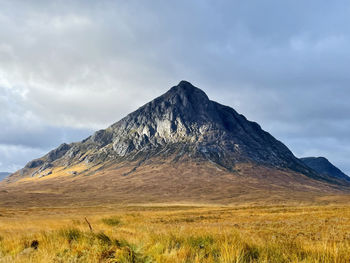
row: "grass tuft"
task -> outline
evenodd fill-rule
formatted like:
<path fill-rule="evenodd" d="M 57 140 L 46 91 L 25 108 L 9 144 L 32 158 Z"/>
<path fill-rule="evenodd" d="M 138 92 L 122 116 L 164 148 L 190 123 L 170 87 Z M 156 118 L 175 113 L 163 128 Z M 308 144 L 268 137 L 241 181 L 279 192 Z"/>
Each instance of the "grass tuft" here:
<path fill-rule="evenodd" d="M 66 229 L 63 229 L 59 231 L 59 234 L 66 239 L 69 243 L 73 241 L 78 241 L 79 238 L 81 238 L 82 234 L 83 233 L 79 230 L 75 228 L 70 228 Z"/>
<path fill-rule="evenodd" d="M 103 217 L 102 222 L 105 224 L 109 226 L 117 226 L 121 225 L 121 220 L 119 218 L 115 217 L 110 217 L 108 218 L 104 218 Z"/>
<path fill-rule="evenodd" d="M 111 239 L 105 234 L 102 232 L 101 232 L 97 234 L 96 237 L 96 238 L 104 244 L 109 245 L 113 244 L 112 243 Z"/>

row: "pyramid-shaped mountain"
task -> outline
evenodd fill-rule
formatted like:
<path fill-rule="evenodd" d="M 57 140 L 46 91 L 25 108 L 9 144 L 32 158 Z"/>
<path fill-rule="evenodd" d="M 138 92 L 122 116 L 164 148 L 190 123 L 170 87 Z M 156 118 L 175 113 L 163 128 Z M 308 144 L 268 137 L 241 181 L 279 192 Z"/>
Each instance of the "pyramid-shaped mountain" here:
<path fill-rule="evenodd" d="M 98 131 L 93 135 L 79 143 L 63 144 L 43 158 L 30 162 L 26 167 L 33 168 L 38 167 L 42 168 L 49 167 L 55 162 L 59 161 L 66 166 L 78 162 L 99 163 L 114 160 L 118 161 L 127 160 L 147 159 L 153 157 L 174 157 L 178 159 L 183 156 L 187 156 L 212 161 L 228 169 L 234 169 L 235 164 L 239 162 L 252 162 L 282 168 L 288 168 L 300 172 L 311 173 L 309 169 L 300 161 L 292 153 L 286 146 L 266 132 L 256 123 L 248 121 L 244 116 L 239 114 L 233 109 L 210 100 L 205 93 L 188 82 L 182 80 L 178 85 L 172 88 L 165 94 L 155 99 L 106 129 Z"/>
<path fill-rule="evenodd" d="M 26 189 L 43 185 L 50 187 L 57 179 L 61 185 L 69 181 L 71 186 L 78 184 L 74 189 L 86 189 L 100 185 L 112 186 L 125 197 L 125 192 L 145 190 L 147 198 L 153 199 L 160 195 L 172 196 L 172 190 L 178 189 L 173 199 L 179 200 L 187 194 L 195 198 L 200 198 L 194 192 L 198 191 L 209 195 L 209 200 L 214 196 L 207 193 L 215 191 L 216 198 L 220 200 L 220 191 L 229 192 L 221 196 L 239 195 L 236 188 L 245 185 L 247 189 L 277 188 L 281 189 L 294 187 L 303 193 L 302 187 L 319 191 L 336 188 L 340 185 L 345 186 L 347 182 L 325 174 L 319 174 L 296 157 L 285 145 L 263 130 L 257 123 L 249 121 L 233 109 L 210 100 L 205 93 L 188 82 L 182 80 L 178 85 L 173 87 L 166 93 L 141 107 L 106 129 L 98 131 L 81 142 L 61 145 L 41 158 L 31 161 L 22 169 L 11 176 L 7 182 L 10 186 L 14 182 L 25 184 Z M 185 189 L 188 183 L 194 186 L 181 196 L 179 189 Z M 223 183 L 228 185 L 230 190 L 219 186 Z M 158 194 L 153 191 L 158 188 L 164 190 Z M 181 175 L 180 182 L 174 179 Z M 94 181 L 94 186 L 88 183 Z M 204 181 L 210 184 L 206 187 Z"/>

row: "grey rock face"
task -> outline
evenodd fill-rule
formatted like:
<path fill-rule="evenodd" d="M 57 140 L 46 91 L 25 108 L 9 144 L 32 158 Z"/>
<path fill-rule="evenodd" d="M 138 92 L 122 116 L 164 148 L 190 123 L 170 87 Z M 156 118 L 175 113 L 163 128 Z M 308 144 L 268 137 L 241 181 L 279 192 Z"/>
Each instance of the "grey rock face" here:
<path fill-rule="evenodd" d="M 300 159 L 308 166 L 312 169 L 316 171 L 318 174 L 330 176 L 339 179 L 343 179 L 349 181 L 350 181 L 350 177 L 348 176 L 330 162 L 324 157 L 306 157 Z"/>
<path fill-rule="evenodd" d="M 67 151 L 71 148 L 71 146 L 65 143 L 63 143 L 57 148 L 53 150 L 48 153 L 48 161 L 51 162 L 52 162 L 60 158 L 65 155 Z"/>
<path fill-rule="evenodd" d="M 209 100 L 205 93 L 188 82 L 182 80 L 178 85 L 172 88 L 166 93 L 140 108 L 113 125 L 109 129 L 111 136 L 105 138 L 103 145 L 113 144 L 111 150 L 115 155 L 123 157 L 127 156 L 138 151 L 148 151 L 155 149 L 177 147 L 179 143 L 187 148 L 193 156 L 200 156 L 218 163 L 232 169 L 235 162 L 244 161 L 251 161 L 286 168 L 290 168 L 302 171 L 308 170 L 283 144 L 261 129 L 257 123 L 251 122 L 231 108 Z"/>
<path fill-rule="evenodd" d="M 35 159 L 37 160 L 33 160 L 28 163 L 27 164 L 25 167 L 26 168 L 35 168 L 41 166 L 44 162 L 44 161 L 40 159 Z"/>
<path fill-rule="evenodd" d="M 318 177 L 311 169 L 293 155 L 291 151 L 282 143 L 263 130 L 257 123 L 249 121 L 233 109 L 210 100 L 205 93 L 188 82 L 182 80 L 178 85 L 173 87 L 166 93 L 141 107 L 121 120 L 104 130 L 101 130 L 79 143 L 63 144 L 43 157 L 27 164 L 26 168 L 37 168 L 41 171 L 45 163 L 68 165 L 84 161 L 88 163 L 101 163 L 107 161 L 111 161 L 146 159 L 156 156 L 166 158 L 172 155 L 177 156 L 174 161 L 183 156 L 211 161 L 228 169 L 234 169 L 236 162 L 251 162 L 281 168 L 286 168 L 312 176 Z"/>
<path fill-rule="evenodd" d="M 33 177 L 41 173 L 47 169 L 51 168 L 52 167 L 53 167 L 52 163 L 46 162 L 42 164 L 39 169 L 35 171 L 35 172 L 31 174 L 31 177 Z M 45 174 L 48 175 L 48 174 L 49 173 Z"/>

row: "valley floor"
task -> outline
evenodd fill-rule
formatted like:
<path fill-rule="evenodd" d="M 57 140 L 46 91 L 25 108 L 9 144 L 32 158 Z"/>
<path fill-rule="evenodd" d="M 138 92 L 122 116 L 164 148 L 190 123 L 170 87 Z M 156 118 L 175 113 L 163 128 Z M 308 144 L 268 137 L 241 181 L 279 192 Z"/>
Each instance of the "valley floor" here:
<path fill-rule="evenodd" d="M 34 208 L 28 209 L 0 208 L 0 262 L 201 262 L 350 262 L 350 206 L 342 205 L 296 206 L 238 206 L 234 207 L 174 205 L 152 206 L 143 205 L 122 207 L 110 206 L 71 208 Z"/>

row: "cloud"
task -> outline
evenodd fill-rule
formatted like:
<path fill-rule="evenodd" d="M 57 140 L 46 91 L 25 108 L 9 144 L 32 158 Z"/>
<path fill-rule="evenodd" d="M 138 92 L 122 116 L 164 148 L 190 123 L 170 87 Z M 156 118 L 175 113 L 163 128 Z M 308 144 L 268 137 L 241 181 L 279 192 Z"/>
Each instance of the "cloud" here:
<path fill-rule="evenodd" d="M 47 150 L 60 142 L 81 139 L 93 130 L 103 128 L 118 120 L 131 111 L 164 92 L 182 79 L 186 79 L 206 91 L 211 98 L 235 108 L 250 119 L 257 121 L 266 129 L 284 142 L 299 156 L 309 154 L 324 155 L 349 173 L 350 163 L 346 158 L 350 150 L 350 142 L 346 135 L 350 133 L 348 112 L 350 107 L 346 100 L 349 96 L 350 30 L 348 26 L 350 10 L 346 1 L 332 3 L 325 1 L 261 1 L 257 2 L 237 1 L 178 1 L 172 2 L 156 0 L 144 2 L 136 1 L 39 1 L 0 1 L 0 124 L 4 127 L 0 134 L 0 144 L 26 149 L 32 147 Z M 12 163 L 25 164 L 16 159 L 15 150 L 11 150 L 13 157 L 1 162 L 0 170 Z"/>
<path fill-rule="evenodd" d="M 4 171 L 8 171 L 12 172 L 17 170 L 23 167 L 23 164 L 27 162 L 31 158 L 39 157 L 46 153 L 46 152 L 40 149 L 20 146 L 10 145 L 6 145 L 0 144 L 0 168 Z"/>

